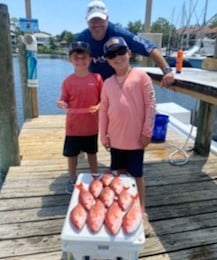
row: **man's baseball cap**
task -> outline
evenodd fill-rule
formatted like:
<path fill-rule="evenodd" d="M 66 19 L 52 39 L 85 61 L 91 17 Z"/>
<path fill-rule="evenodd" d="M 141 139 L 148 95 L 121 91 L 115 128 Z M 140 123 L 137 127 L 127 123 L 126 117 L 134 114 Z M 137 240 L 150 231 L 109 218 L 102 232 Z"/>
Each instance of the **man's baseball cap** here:
<path fill-rule="evenodd" d="M 128 46 L 125 40 L 121 37 L 111 37 L 104 45 L 104 53 L 105 57 L 109 52 L 112 52 L 120 48 L 123 48 L 128 49 Z"/>
<path fill-rule="evenodd" d="M 90 2 L 87 7 L 87 11 L 86 20 L 89 21 L 93 18 L 102 18 L 100 19 L 106 20 L 108 16 L 108 11 L 106 7 L 106 6 L 103 1 L 98 0 L 94 0 Z"/>
<path fill-rule="evenodd" d="M 89 54 L 90 54 L 90 47 L 88 43 L 86 42 L 78 41 L 73 42 L 71 43 L 71 47 L 69 51 L 69 56 L 74 52 L 85 52 Z"/>

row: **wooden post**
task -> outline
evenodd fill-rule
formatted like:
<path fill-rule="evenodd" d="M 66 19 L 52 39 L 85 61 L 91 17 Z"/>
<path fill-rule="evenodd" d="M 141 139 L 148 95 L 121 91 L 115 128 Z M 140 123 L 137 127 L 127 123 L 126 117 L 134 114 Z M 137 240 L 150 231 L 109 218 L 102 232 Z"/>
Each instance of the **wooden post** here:
<path fill-rule="evenodd" d="M 0 68 L 0 173 L 5 175 L 11 165 L 19 165 L 20 163 L 19 149 L 18 138 L 18 123 L 16 111 L 16 106 L 14 85 L 13 70 L 12 53 L 11 46 L 10 27 L 8 9 L 6 5 L 0 3 Z"/>
<path fill-rule="evenodd" d="M 25 4 L 26 18 L 31 18 L 32 17 L 31 10 L 31 0 L 25 0 Z"/>
<path fill-rule="evenodd" d="M 146 6 L 145 19 L 144 32 L 150 32 L 151 20 L 152 4 L 152 0 L 146 0 Z"/>
<path fill-rule="evenodd" d="M 195 142 L 195 151 L 200 154 L 206 156 L 208 156 L 210 151 L 210 147 L 212 139 L 214 125 L 217 120 L 217 111 L 216 106 L 202 101 L 200 101 L 199 112 L 198 124 L 197 129 L 197 134 Z M 216 38 L 214 54 L 214 58 L 207 58 L 203 64 L 202 68 L 204 69 L 208 69 L 217 71 L 217 38 Z"/>
<path fill-rule="evenodd" d="M 38 117 L 38 103 L 37 92 L 37 88 L 35 87 L 26 88 L 26 84 L 24 84 L 23 87 L 25 87 L 25 92 L 24 97 L 25 103 L 27 100 L 28 104 L 24 105 L 27 107 L 24 110 L 25 113 L 26 110 L 26 118 L 24 113 L 24 119 L 29 118 Z M 31 0 L 25 0 L 26 16 L 26 18 L 30 18 L 32 17 L 31 10 Z M 31 98 L 28 100 L 26 99 Z M 24 76 L 25 72 L 23 75 Z M 31 111 L 31 116 L 30 114 Z"/>
<path fill-rule="evenodd" d="M 152 5 L 152 0 L 146 0 L 146 5 L 145 18 L 144 31 L 145 33 L 150 32 L 151 22 Z M 146 57 L 143 56 L 143 66 L 146 66 L 153 67 L 154 63 L 153 62 L 150 58 Z"/>
<path fill-rule="evenodd" d="M 213 128 L 216 111 L 216 106 L 213 105 L 205 102 L 204 101 L 200 101 L 199 114 L 197 129 L 197 134 L 195 142 L 195 151 L 199 154 L 203 156 L 208 156 L 210 151 L 210 147 L 212 138 Z"/>
<path fill-rule="evenodd" d="M 216 34 L 215 46 L 214 51 L 214 57 L 217 58 L 217 32 Z M 216 67 L 216 69 L 217 69 L 217 68 Z"/>
<path fill-rule="evenodd" d="M 21 75 L 22 94 L 23 104 L 23 110 L 24 120 L 35 117 L 35 109 L 32 108 L 34 107 L 31 100 L 35 100 L 32 96 L 32 88 L 27 87 L 27 64 L 26 51 L 26 47 L 22 40 L 20 39 L 18 44 L 19 54 L 20 76 Z"/>

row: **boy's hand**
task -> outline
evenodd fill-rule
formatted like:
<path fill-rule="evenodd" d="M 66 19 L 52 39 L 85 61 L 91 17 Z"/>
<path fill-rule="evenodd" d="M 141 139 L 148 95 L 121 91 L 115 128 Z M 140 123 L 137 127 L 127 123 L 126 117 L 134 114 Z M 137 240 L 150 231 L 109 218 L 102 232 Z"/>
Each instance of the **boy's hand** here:
<path fill-rule="evenodd" d="M 96 113 L 99 109 L 99 103 L 98 105 L 90 106 L 89 108 L 89 112 L 92 113 Z"/>
<path fill-rule="evenodd" d="M 68 104 L 64 101 L 62 100 L 58 100 L 57 102 L 56 100 L 57 107 L 61 109 L 67 109 L 68 108 Z"/>
<path fill-rule="evenodd" d="M 107 151 L 110 151 L 110 142 L 108 136 L 105 141 L 101 141 L 102 143 L 102 144 Z"/>
<path fill-rule="evenodd" d="M 151 138 L 149 137 L 147 137 L 142 134 L 141 135 L 139 141 L 139 142 L 143 148 L 146 148 L 147 147 L 150 142 L 151 144 Z"/>

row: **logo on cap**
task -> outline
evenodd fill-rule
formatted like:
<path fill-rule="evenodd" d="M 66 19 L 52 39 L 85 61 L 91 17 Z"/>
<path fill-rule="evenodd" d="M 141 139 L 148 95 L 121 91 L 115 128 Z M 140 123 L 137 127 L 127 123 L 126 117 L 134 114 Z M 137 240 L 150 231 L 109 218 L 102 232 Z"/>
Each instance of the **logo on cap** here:
<path fill-rule="evenodd" d="M 118 38 L 113 38 L 109 40 L 106 42 L 106 47 L 108 48 L 115 44 L 119 44 L 120 42 Z"/>
<path fill-rule="evenodd" d="M 88 21 L 92 19 L 93 18 L 100 18 L 104 20 L 106 20 L 107 16 L 107 9 L 104 3 L 101 1 L 96 0 L 96 1 L 89 2 L 91 3 L 88 5 L 86 18 L 87 20 Z"/>

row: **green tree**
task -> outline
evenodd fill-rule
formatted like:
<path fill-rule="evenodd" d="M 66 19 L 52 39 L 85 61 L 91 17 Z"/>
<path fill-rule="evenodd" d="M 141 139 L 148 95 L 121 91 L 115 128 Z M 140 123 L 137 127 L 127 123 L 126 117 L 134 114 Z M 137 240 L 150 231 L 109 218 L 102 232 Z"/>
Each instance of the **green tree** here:
<path fill-rule="evenodd" d="M 54 37 L 50 37 L 49 40 L 49 45 L 51 50 L 57 50 L 58 49 L 57 45 L 55 41 L 55 38 Z"/>
<path fill-rule="evenodd" d="M 69 46 L 70 44 L 74 39 L 74 35 L 70 32 L 65 30 L 58 36 L 57 37 L 59 41 L 65 41 Z"/>
<path fill-rule="evenodd" d="M 140 20 L 133 22 L 129 22 L 127 26 L 127 29 L 132 32 L 136 34 L 139 32 L 142 32 L 144 27 L 144 26 L 141 22 Z"/>
<path fill-rule="evenodd" d="M 151 27 L 151 32 L 156 33 L 161 33 L 163 34 L 162 39 L 162 47 L 167 47 L 169 46 L 171 48 L 176 47 L 177 44 L 178 34 L 177 34 L 175 26 L 167 21 L 165 18 L 159 17 L 156 22 L 153 23 Z"/>
<path fill-rule="evenodd" d="M 209 27 L 212 28 L 217 27 L 217 14 L 211 18 L 208 24 Z"/>

